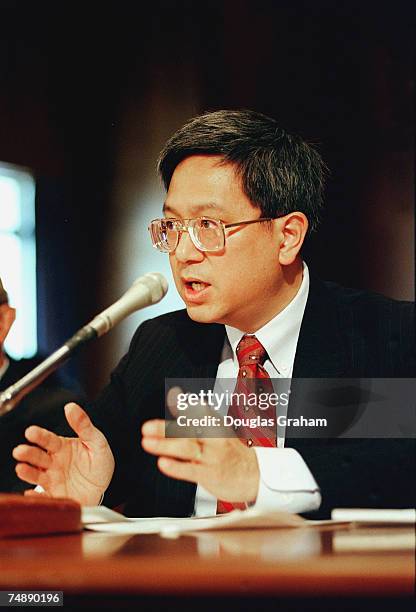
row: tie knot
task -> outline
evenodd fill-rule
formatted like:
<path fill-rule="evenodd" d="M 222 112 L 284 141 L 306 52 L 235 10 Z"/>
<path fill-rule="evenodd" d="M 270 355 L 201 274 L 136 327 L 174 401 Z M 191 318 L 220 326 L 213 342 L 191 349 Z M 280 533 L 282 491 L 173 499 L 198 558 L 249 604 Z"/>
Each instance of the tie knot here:
<path fill-rule="evenodd" d="M 254 335 L 244 335 L 237 346 L 236 352 L 240 368 L 241 367 L 257 363 L 263 365 L 267 357 L 267 353 L 264 347 Z"/>

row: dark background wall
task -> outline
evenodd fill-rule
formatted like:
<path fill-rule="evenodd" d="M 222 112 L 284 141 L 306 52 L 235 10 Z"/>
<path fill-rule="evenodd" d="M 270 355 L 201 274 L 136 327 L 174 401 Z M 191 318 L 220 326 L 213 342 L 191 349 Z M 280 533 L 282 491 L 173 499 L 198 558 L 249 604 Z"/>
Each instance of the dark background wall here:
<path fill-rule="evenodd" d="M 413 34 L 414 12 L 411 1 L 361 2 L 230 0 L 203 2 L 157 0 L 148 4 L 121 2 L 97 3 L 0 1 L 0 160 L 30 167 L 37 178 L 39 337 L 41 350 L 50 351 L 123 291 L 138 274 L 167 263 L 150 264 L 144 227 L 151 214 L 157 217 L 163 194 L 154 171 L 156 156 L 165 139 L 188 118 L 202 111 L 223 108 L 251 108 L 275 117 L 282 125 L 316 143 L 332 172 L 327 186 L 326 209 L 320 231 L 308 243 L 304 256 L 317 274 L 344 284 L 375 290 L 402 300 L 413 297 Z M 84 351 L 70 367 L 93 394 L 126 347 L 136 321 Z"/>

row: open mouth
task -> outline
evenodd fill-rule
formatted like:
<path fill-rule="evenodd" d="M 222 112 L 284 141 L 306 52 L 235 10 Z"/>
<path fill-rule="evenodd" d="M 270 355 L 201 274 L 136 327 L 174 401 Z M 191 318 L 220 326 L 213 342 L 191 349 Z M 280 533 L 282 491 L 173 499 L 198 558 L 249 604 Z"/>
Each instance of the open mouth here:
<path fill-rule="evenodd" d="M 186 296 L 189 298 L 200 296 L 206 289 L 210 287 L 210 284 L 196 279 L 191 279 L 187 280 L 184 280 L 185 292 Z"/>
<path fill-rule="evenodd" d="M 197 281 L 187 281 L 186 283 L 185 281 L 186 287 L 190 290 L 191 290 L 196 293 L 200 292 L 204 289 L 209 286 L 208 284 L 203 282 Z"/>

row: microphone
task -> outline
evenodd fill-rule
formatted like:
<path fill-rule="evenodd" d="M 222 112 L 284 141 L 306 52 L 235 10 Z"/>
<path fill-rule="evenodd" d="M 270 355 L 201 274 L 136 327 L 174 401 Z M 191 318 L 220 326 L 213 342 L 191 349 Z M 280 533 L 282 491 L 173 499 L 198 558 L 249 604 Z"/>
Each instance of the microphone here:
<path fill-rule="evenodd" d="M 131 313 L 157 303 L 167 294 L 168 284 L 164 276 L 159 273 L 149 273 L 138 278 L 122 297 L 95 317 L 86 325 L 81 328 L 58 349 L 27 374 L 18 381 L 0 393 L 0 417 L 10 411 L 20 402 L 22 398 L 35 388 L 46 378 L 68 359 L 71 354 L 82 345 L 93 338 L 102 336 Z"/>
<path fill-rule="evenodd" d="M 90 326 L 95 330 L 98 337 L 106 333 L 131 313 L 151 305 L 158 303 L 165 295 L 168 289 L 168 284 L 164 276 L 159 273 L 149 273 L 135 280 L 130 289 L 117 301 L 94 318 L 86 327 Z"/>

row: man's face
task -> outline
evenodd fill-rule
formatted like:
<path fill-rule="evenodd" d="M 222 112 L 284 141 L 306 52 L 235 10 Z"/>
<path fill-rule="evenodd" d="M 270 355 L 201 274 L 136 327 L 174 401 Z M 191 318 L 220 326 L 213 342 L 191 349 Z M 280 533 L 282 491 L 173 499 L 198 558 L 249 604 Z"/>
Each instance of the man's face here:
<path fill-rule="evenodd" d="M 282 239 L 278 221 L 273 221 L 272 226 L 265 222 L 227 229 L 225 247 L 220 251 L 209 253 L 198 250 L 193 244 L 188 233 L 183 233 L 175 252 L 170 255 L 170 262 L 177 290 L 186 304 L 188 314 L 193 320 L 206 323 L 215 322 L 230 325 L 246 332 L 254 332 L 272 318 L 280 310 L 283 275 L 279 260 L 279 244 Z M 205 216 L 222 220 L 225 224 L 254 219 L 261 217 L 261 210 L 254 207 L 243 191 L 240 180 L 232 164 L 220 165 L 221 156 L 196 155 L 185 159 L 176 168 L 170 184 L 164 209 L 165 216 L 183 219 Z"/>

